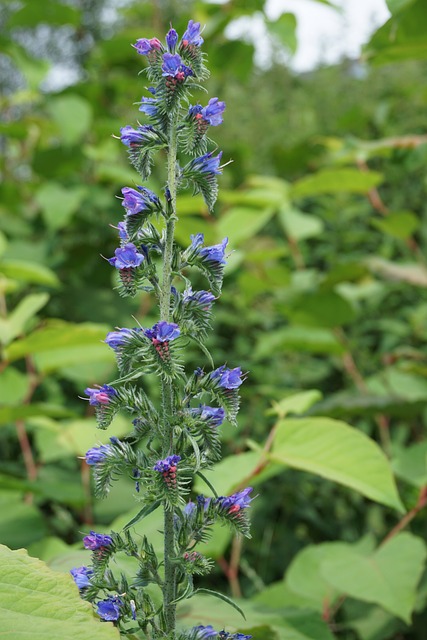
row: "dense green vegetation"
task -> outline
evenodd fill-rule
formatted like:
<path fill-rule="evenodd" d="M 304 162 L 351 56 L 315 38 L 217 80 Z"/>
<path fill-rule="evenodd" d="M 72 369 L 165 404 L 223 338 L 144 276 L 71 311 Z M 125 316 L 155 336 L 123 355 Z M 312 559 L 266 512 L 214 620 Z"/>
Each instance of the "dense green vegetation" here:
<path fill-rule="evenodd" d="M 23 547 L 59 572 L 84 563 L 81 531 L 119 529 L 136 513 L 133 483 L 119 482 L 105 502 L 92 499 L 89 469 L 81 457 L 93 444 L 107 442 L 110 433 L 96 432 L 94 417 L 79 397 L 87 385 L 115 378 L 114 356 L 102 340 L 114 326 L 127 326 L 133 314 L 143 326 L 152 326 L 155 300 L 129 301 L 111 291 L 112 271 L 99 255 L 110 257 L 115 248 L 120 189 L 137 181 L 138 175 L 129 168 L 122 145 L 114 137 L 122 125 L 135 123 L 134 95 L 140 63 L 129 43 L 166 29 L 170 21 L 181 32 L 190 16 L 207 24 L 205 35 L 212 73 L 208 92 L 227 101 L 225 120 L 215 137 L 230 165 L 225 169 L 215 216 L 209 216 L 201 198 L 179 197 L 178 240 L 186 247 L 191 232 L 202 231 L 211 244 L 228 234 L 232 251 L 222 297 L 215 309 L 215 334 L 209 346 L 218 362 L 227 361 L 248 371 L 238 427 L 223 427 L 224 459 L 210 475 L 223 494 L 251 483 L 259 495 L 252 506 L 252 539 L 243 544 L 220 528 L 206 553 L 216 560 L 215 583 L 235 597 L 245 598 L 246 624 L 226 605 L 196 598 L 181 608 L 185 626 L 212 618 L 227 627 L 253 631 L 254 637 L 305 640 L 423 640 L 427 618 L 426 525 L 427 480 L 425 426 L 427 403 L 427 224 L 425 167 L 427 162 L 427 17 L 422 0 L 388 0 L 394 17 L 373 36 L 363 63 L 349 61 L 297 77 L 281 63 L 283 48 L 295 48 L 294 19 L 288 14 L 268 26 L 274 46 L 270 69 L 254 67 L 252 44 L 226 40 L 225 28 L 234 19 L 263 9 L 263 1 L 129 3 L 110 14 L 104 0 L 41 3 L 29 1 L 4 3 L 0 26 L 4 53 L 1 57 L 0 314 L 1 367 L 0 380 L 0 542 L 12 549 Z M 151 518 L 137 525 L 139 533 L 155 532 L 161 525 Z M 162 165 L 155 166 L 150 185 L 159 189 L 164 179 Z M 114 434 L 119 436 L 130 429 L 125 415 L 116 419 Z M 24 575 L 36 575 L 35 563 L 21 556 Z M 49 68 L 64 69 L 60 85 L 49 79 Z M 190 350 L 185 358 L 198 367 L 201 353 Z M 72 633 L 76 640 L 90 636 L 84 624 Z M 89 637 L 115 637 L 108 625 Z M 78 598 L 70 577 L 69 593 Z M 46 630 L 48 640 L 58 631 Z"/>

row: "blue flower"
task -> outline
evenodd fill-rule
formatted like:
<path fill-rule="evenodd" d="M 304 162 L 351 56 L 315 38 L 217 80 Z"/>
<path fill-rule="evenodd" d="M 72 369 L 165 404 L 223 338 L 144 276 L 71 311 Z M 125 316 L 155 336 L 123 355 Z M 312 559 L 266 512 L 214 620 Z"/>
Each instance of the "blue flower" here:
<path fill-rule="evenodd" d="M 133 45 L 139 55 L 147 55 L 154 50 L 159 50 L 159 51 L 163 49 L 161 42 L 156 38 L 146 39 L 148 38 L 141 38 L 136 41 L 135 45 Z"/>
<path fill-rule="evenodd" d="M 139 109 L 142 112 L 149 116 L 156 116 L 158 111 L 157 104 L 157 100 L 153 98 L 142 97 L 141 99 L 141 103 Z"/>
<path fill-rule="evenodd" d="M 190 501 L 186 504 L 186 505 L 183 510 L 185 515 L 188 517 L 191 517 L 195 511 L 196 509 L 196 505 L 194 502 Z"/>
<path fill-rule="evenodd" d="M 217 126 L 223 122 L 222 114 L 225 109 L 225 102 L 222 102 L 216 97 L 210 99 L 208 105 L 201 109 L 201 114 L 206 121 L 212 126 Z"/>
<path fill-rule="evenodd" d="M 154 465 L 153 470 L 163 473 L 167 473 L 176 471 L 176 466 L 181 459 L 181 456 L 177 455 L 171 455 L 164 459 L 159 461 Z"/>
<path fill-rule="evenodd" d="M 252 637 L 252 635 L 248 635 L 241 633 L 236 633 L 232 635 L 233 640 L 250 640 Z"/>
<path fill-rule="evenodd" d="M 160 321 L 151 328 L 144 331 L 144 333 L 149 339 L 158 341 L 159 342 L 168 342 L 173 340 L 177 338 L 180 334 L 180 330 L 177 324 L 173 323 L 169 323 L 165 321 Z"/>
<path fill-rule="evenodd" d="M 183 65 L 182 60 L 179 54 L 173 55 L 169 53 L 166 53 L 163 55 L 162 76 L 167 77 L 173 77 L 178 80 L 182 81 L 188 76 L 193 74 L 192 70 L 184 64 Z"/>
<path fill-rule="evenodd" d="M 218 635 L 211 625 L 203 626 L 204 625 L 201 625 L 194 627 L 191 631 L 195 633 L 197 640 L 207 640 L 210 638 L 216 637 Z"/>
<path fill-rule="evenodd" d="M 242 384 L 243 380 L 241 379 L 242 373 L 240 366 L 232 369 L 227 368 L 224 364 L 222 366 L 213 371 L 210 375 L 211 379 L 218 380 L 218 385 L 226 389 L 236 389 Z"/>
<path fill-rule="evenodd" d="M 122 204 L 126 211 L 126 215 L 134 215 L 142 211 L 149 210 L 154 206 L 152 205 L 159 206 L 159 199 L 154 192 L 145 187 L 137 186 L 137 189 L 126 187 L 122 188 L 121 192 L 124 197 Z"/>
<path fill-rule="evenodd" d="M 120 139 L 122 143 L 126 146 L 131 148 L 137 146 L 141 146 L 146 142 L 148 138 L 147 134 L 153 132 L 153 127 L 150 125 L 146 125 L 138 126 L 136 129 L 130 125 L 126 125 L 120 129 Z M 153 100 L 148 98 L 145 100 Z M 141 111 L 144 109 L 140 109 Z"/>
<path fill-rule="evenodd" d="M 109 404 L 111 398 L 117 395 L 117 391 L 112 387 L 108 385 L 104 385 L 97 389 L 95 388 L 86 388 L 85 392 L 89 397 L 89 404 L 93 406 L 105 405 Z"/>
<path fill-rule="evenodd" d="M 108 621 L 115 621 L 119 619 L 120 615 L 120 606 L 123 605 L 123 601 L 117 597 L 110 597 L 97 603 L 97 613 L 103 620 Z"/>
<path fill-rule="evenodd" d="M 191 19 L 188 24 L 187 28 L 183 35 L 182 40 L 182 45 L 185 47 L 189 45 L 193 45 L 198 46 L 202 45 L 204 41 L 200 34 L 200 22 L 195 22 Z"/>
<path fill-rule="evenodd" d="M 203 173 L 215 175 L 216 174 L 221 174 L 222 172 L 220 165 L 220 163 L 222 156 L 222 151 L 217 156 L 213 156 L 213 152 L 210 152 L 203 155 L 192 160 L 187 166 L 189 171 L 197 171 Z"/>
<path fill-rule="evenodd" d="M 171 28 L 167 34 L 166 37 L 166 42 L 170 53 L 174 53 L 176 45 L 178 41 L 178 35 L 175 29 Z"/>
<path fill-rule="evenodd" d="M 220 264 L 226 264 L 225 255 L 225 250 L 228 243 L 228 238 L 224 238 L 221 243 L 213 246 L 203 247 L 204 236 L 201 232 L 200 234 L 191 235 L 191 248 L 197 251 L 198 255 L 208 262 L 216 262 Z"/>
<path fill-rule="evenodd" d="M 140 266 L 144 259 L 144 256 L 138 252 L 136 247 L 133 243 L 129 243 L 115 250 L 115 257 L 108 259 L 109 263 L 113 266 L 118 269 L 127 269 L 131 267 L 136 267 Z"/>
<path fill-rule="evenodd" d="M 193 303 L 201 306 L 206 309 L 210 308 L 211 304 L 215 300 L 215 296 L 210 292 L 204 290 L 193 292 L 192 287 L 190 286 L 183 292 L 182 299 L 185 304 Z"/>
<path fill-rule="evenodd" d="M 85 455 L 85 459 L 87 464 L 92 466 L 104 460 L 111 448 L 107 445 L 100 445 L 102 446 L 92 448 L 87 451 Z"/>
<path fill-rule="evenodd" d="M 91 533 L 83 538 L 83 543 L 85 548 L 91 550 L 96 550 L 101 548 L 106 547 L 112 544 L 112 539 L 109 535 L 99 534 L 93 531 L 89 531 Z"/>
<path fill-rule="evenodd" d="M 254 489 L 251 487 L 249 487 L 228 497 L 220 497 L 216 499 L 215 504 L 219 504 L 222 509 L 227 511 L 230 514 L 239 512 L 242 509 L 249 507 L 252 499 L 248 494 Z"/>
<path fill-rule="evenodd" d="M 105 342 L 108 346 L 115 350 L 119 347 L 123 346 L 127 341 L 128 336 L 132 335 L 132 330 L 125 328 L 118 329 L 120 330 L 109 332 L 106 337 Z"/>
<path fill-rule="evenodd" d="M 93 575 L 93 570 L 85 566 L 77 568 L 72 568 L 70 571 L 75 583 L 79 589 L 82 589 L 91 586 L 90 580 Z"/>
<path fill-rule="evenodd" d="M 124 221 L 122 221 L 118 223 L 117 228 L 119 232 L 119 238 L 123 240 L 127 240 L 129 237 L 126 228 L 126 222 Z"/>
<path fill-rule="evenodd" d="M 198 416 L 203 420 L 210 423 L 211 426 L 216 427 L 220 426 L 223 422 L 225 418 L 225 410 L 222 408 L 216 408 L 205 405 L 200 405 L 198 408 L 194 408 L 190 410 L 193 415 Z"/>

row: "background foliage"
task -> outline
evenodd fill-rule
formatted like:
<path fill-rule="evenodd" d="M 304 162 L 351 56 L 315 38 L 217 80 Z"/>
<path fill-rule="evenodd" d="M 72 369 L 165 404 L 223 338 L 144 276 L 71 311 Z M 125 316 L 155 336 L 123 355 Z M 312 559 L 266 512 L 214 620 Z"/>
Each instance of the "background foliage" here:
<path fill-rule="evenodd" d="M 0 542 L 12 549 L 23 547 L 45 562 L 46 582 L 87 560 L 80 543 L 81 531 L 119 529 L 138 511 L 131 483 L 119 482 L 105 502 L 92 499 L 88 466 L 80 458 L 93 444 L 107 442 L 109 434 L 97 431 L 90 410 L 78 397 L 87 385 L 115 377 L 114 356 L 102 341 L 113 326 L 128 326 L 133 314 L 146 327 L 154 322 L 154 301 L 145 295 L 138 303 L 120 298 L 111 289 L 112 270 L 99 257 L 113 255 L 120 204 L 114 197 L 138 179 L 115 136 L 122 125 L 136 122 L 134 102 L 145 82 L 130 42 L 166 31 L 171 20 L 180 33 L 191 16 L 204 23 L 211 70 L 209 93 L 227 101 L 226 119 L 216 136 L 225 158 L 235 160 L 225 171 L 214 217 L 209 216 L 200 198 L 180 196 L 177 238 L 185 246 L 194 231 L 204 232 L 209 245 L 228 235 L 233 249 L 221 300 L 216 307 L 216 331 L 209 346 L 217 358 L 248 370 L 238 428 L 227 426 L 223 432 L 225 458 L 210 475 L 221 493 L 252 483 L 260 494 L 253 504 L 253 539 L 243 545 L 220 528 L 206 551 L 216 560 L 215 584 L 244 600 L 245 626 L 224 603 L 193 599 L 180 610 L 184 625 L 218 621 L 227 628 L 254 629 L 255 638 L 374 640 L 397 639 L 423 640 L 427 618 L 427 576 L 424 569 L 427 489 L 425 418 L 427 403 L 426 184 L 427 18 L 423 0 L 388 0 L 392 18 L 375 33 L 365 50 L 365 62 L 348 61 L 296 77 L 283 61 L 296 45 L 294 16 L 285 13 L 275 22 L 265 21 L 272 61 L 267 69 L 254 65 L 254 42 L 227 39 L 227 26 L 235 19 L 263 11 L 263 0 L 209 4 L 200 1 L 117 3 L 105 0 L 43 2 L 4 2 L 0 20 L 1 56 L 0 338 L 1 342 L 0 404 Z M 11 585 L 2 577 L 0 608 L 12 637 L 27 602 L 6 599 Z M 15 562 L 37 582 L 33 561 L 4 550 L 5 562 Z M 150 179 L 153 190 L 162 186 L 165 171 L 159 163 Z M 156 536 L 159 525 L 152 515 L 137 527 Z M 124 417 L 117 417 L 113 433 L 118 436 L 130 429 Z M 115 637 L 110 624 L 104 624 L 98 637 Z M 189 351 L 186 358 L 197 367 L 201 354 Z M 76 591 L 69 577 L 69 594 Z"/>

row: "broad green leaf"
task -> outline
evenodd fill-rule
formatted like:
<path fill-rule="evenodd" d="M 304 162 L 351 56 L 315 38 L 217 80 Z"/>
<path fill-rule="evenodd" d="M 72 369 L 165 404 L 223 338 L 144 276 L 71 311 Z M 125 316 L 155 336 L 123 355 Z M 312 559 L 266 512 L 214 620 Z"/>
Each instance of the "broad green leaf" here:
<path fill-rule="evenodd" d="M 93 116 L 91 104 L 82 97 L 76 94 L 68 94 L 59 97 L 51 98 L 48 104 L 51 117 L 56 123 L 61 135 L 62 141 L 67 145 L 74 145 L 87 133 L 91 125 Z"/>
<path fill-rule="evenodd" d="M 371 220 L 371 224 L 380 230 L 398 239 L 402 239 L 403 240 L 408 238 L 420 227 L 420 221 L 414 213 L 410 212 L 404 211 L 400 212 L 392 213 L 382 218 L 374 218 Z"/>
<path fill-rule="evenodd" d="M 58 230 L 68 225 L 72 216 L 78 209 L 85 195 L 86 191 L 83 187 L 66 187 L 54 182 L 45 182 L 37 191 L 35 197 L 36 201 L 42 210 L 44 220 L 48 227 L 53 230 Z"/>
<path fill-rule="evenodd" d="M 28 405 L 8 406 L 0 407 L 0 425 L 14 422 L 17 420 L 26 419 L 37 416 L 45 416 L 61 418 L 62 417 L 68 417 L 74 414 L 70 410 L 61 405 L 56 405 L 48 403 L 33 403 Z"/>
<path fill-rule="evenodd" d="M 257 234 L 267 223 L 271 219 L 275 212 L 273 208 L 256 209 L 247 207 L 234 207 L 227 211 L 219 220 L 217 226 L 218 231 L 221 237 L 229 237 L 230 245 L 234 247 L 251 238 Z"/>
<path fill-rule="evenodd" d="M 69 550 L 69 546 L 59 538 L 51 536 L 48 536 L 37 542 L 33 543 L 27 548 L 30 555 L 46 562 L 55 557 Z"/>
<path fill-rule="evenodd" d="M 290 419 L 281 420 L 277 428 L 271 454 L 271 459 L 291 467 L 311 472 L 349 487 L 371 499 L 403 512 L 404 508 L 398 494 L 389 462 L 377 444 L 363 433 L 343 422 L 326 418 L 317 418 Z"/>
<path fill-rule="evenodd" d="M 8 360 L 12 361 L 23 357 L 27 355 L 49 351 L 61 348 L 73 348 L 85 345 L 91 346 L 98 345 L 100 341 L 105 339 L 108 328 L 103 325 L 88 323 L 74 324 L 56 320 L 52 320 L 41 328 L 22 340 L 16 341 L 6 350 L 6 356 Z"/>
<path fill-rule="evenodd" d="M 275 355 L 279 352 L 296 351 L 302 351 L 311 353 L 342 354 L 344 349 L 331 330 L 314 327 L 289 326 L 266 335 L 261 335 L 255 347 L 252 357 L 257 360 Z"/>
<path fill-rule="evenodd" d="M 411 613 L 414 608 L 416 599 L 416 588 L 422 574 L 427 554 L 424 541 L 408 533 L 404 532 L 397 535 L 380 547 L 369 557 L 362 557 L 352 549 L 350 545 L 342 545 L 334 557 L 327 560 L 322 564 L 321 571 L 326 580 L 342 593 L 363 601 L 376 603 L 388 611 L 410 624 Z"/>
<path fill-rule="evenodd" d="M 21 260 L 12 260 L 6 259 L 0 261 L 0 273 L 3 273 L 6 277 L 30 283 L 44 285 L 50 287 L 58 287 L 60 283 L 55 273 L 43 265 L 33 262 L 29 262 Z"/>
<path fill-rule="evenodd" d="M 270 32 L 270 33 L 278 37 L 281 44 L 292 53 L 295 53 L 297 46 L 296 29 L 297 23 L 296 16 L 292 13 L 284 13 L 275 21 L 265 21 Z"/>
<path fill-rule="evenodd" d="M 258 186 L 250 187 L 240 190 L 227 191 L 221 190 L 219 194 L 219 201 L 231 205 L 238 207 L 262 210 L 269 208 L 276 209 L 288 201 L 288 186 L 284 181 L 280 180 L 265 185 L 262 183 Z"/>
<path fill-rule="evenodd" d="M 277 415 L 282 418 L 289 414 L 294 414 L 299 415 L 305 413 L 311 406 L 320 401 L 322 397 L 322 393 L 317 390 L 308 390 L 292 394 L 284 398 L 278 402 L 273 402 L 273 408 L 267 411 L 267 415 Z"/>
<path fill-rule="evenodd" d="M 235 600 L 245 613 L 246 621 L 242 621 L 241 617 L 225 603 L 210 596 L 196 596 L 178 605 L 178 625 L 187 628 L 202 624 L 210 624 L 216 628 L 220 626 L 226 628 L 230 632 L 238 631 L 244 634 L 263 625 L 270 627 L 276 638 L 283 640 L 333 640 L 333 637 L 326 624 L 321 618 L 320 614 L 308 609 L 300 609 L 290 610 L 283 607 L 273 609 L 247 600 L 241 601 Z"/>
<path fill-rule="evenodd" d="M 0 549 L 0 560 L 3 568 L 0 579 L 0 616 L 2 623 L 1 635 L 4 640 L 59 640 L 85 640 L 89 637 L 93 640 L 119 640 L 119 631 L 110 623 L 102 623 L 94 617 L 92 605 L 82 600 L 71 576 L 54 572 L 43 562 L 29 556 L 25 550 L 12 551 L 1 544 Z"/>
<path fill-rule="evenodd" d="M 295 609 L 296 608 L 322 610 L 316 606 L 313 606 L 313 603 L 311 599 L 297 593 L 288 586 L 286 582 L 283 580 L 271 584 L 264 588 L 255 595 L 250 598 L 251 602 L 262 605 L 264 608 L 279 609 L 283 607 Z"/>
<path fill-rule="evenodd" d="M 8 490 L 0 492 L 0 511 L 2 515 L 0 519 L 0 540 L 9 546 L 15 548 L 25 546 L 43 538 L 46 534 L 47 530 L 45 522 L 39 510 L 33 505 L 28 504 L 24 502 L 24 492 Z M 0 599 L 0 608 L 1 606 L 1 597 Z M 0 620 L 2 620 L 1 613 Z"/>
<path fill-rule="evenodd" d="M 348 324 L 354 320 L 356 315 L 354 307 L 344 298 L 334 291 L 321 291 L 312 294 L 306 293 L 295 300 L 289 313 L 290 318 L 294 324 L 311 326 L 316 327 L 333 328 Z"/>
<path fill-rule="evenodd" d="M 324 229 L 323 221 L 319 218 L 309 214 L 304 213 L 294 207 L 284 206 L 279 213 L 279 218 L 286 233 L 288 235 L 294 240 L 299 241 L 320 235 Z"/>
<path fill-rule="evenodd" d="M 2 231 L 0 231 L 0 256 L 3 254 L 7 247 L 8 242 L 7 241 L 6 237 Z"/>
<path fill-rule="evenodd" d="M 402 449 L 393 457 L 392 464 L 395 473 L 399 477 L 413 485 L 419 488 L 427 485 L 427 440 L 416 443 Z"/>
<path fill-rule="evenodd" d="M 46 293 L 40 293 L 36 294 L 30 294 L 20 301 L 17 306 L 9 315 L 5 320 L 0 319 L 0 341 L 6 345 L 10 342 L 17 336 L 24 332 L 27 322 L 49 301 L 49 295 Z"/>
<path fill-rule="evenodd" d="M 115 360 L 113 351 L 108 349 L 105 344 L 98 343 L 90 345 L 79 345 L 47 350 L 39 353 L 35 354 L 34 359 L 38 370 L 42 373 L 46 374 L 69 367 L 77 365 L 92 364 L 97 362 L 114 364 Z M 94 370 L 94 366 L 90 369 Z"/>
<path fill-rule="evenodd" d="M 302 178 L 293 184 L 291 190 L 291 197 L 296 198 L 314 196 L 327 193 L 338 193 L 342 192 L 357 193 L 366 193 L 381 183 L 383 178 L 380 173 L 372 171 L 366 172 L 362 172 L 355 169 L 345 168 L 341 169 L 324 169 L 315 174 L 309 175 Z"/>
<path fill-rule="evenodd" d="M 402 10 L 407 8 L 411 5 L 414 4 L 415 0 L 386 0 L 387 6 L 390 12 L 394 15 L 398 13 Z"/>
<path fill-rule="evenodd" d="M 3 405 L 11 406 L 21 404 L 27 393 L 29 384 L 28 376 L 11 366 L 10 366 L 0 373 L 0 406 Z"/>

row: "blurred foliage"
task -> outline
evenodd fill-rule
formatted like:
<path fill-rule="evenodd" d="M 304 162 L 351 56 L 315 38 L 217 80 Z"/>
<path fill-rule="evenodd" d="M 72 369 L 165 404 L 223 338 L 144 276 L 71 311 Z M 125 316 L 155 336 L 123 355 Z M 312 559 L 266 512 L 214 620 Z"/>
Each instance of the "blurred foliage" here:
<path fill-rule="evenodd" d="M 0 542 L 14 548 L 24 546 L 59 572 L 86 562 L 80 543 L 81 530 L 121 528 L 137 513 L 132 483 L 119 482 L 105 503 L 92 500 L 88 466 L 80 458 L 93 444 L 106 442 L 109 434 L 95 432 L 91 411 L 78 397 L 86 386 L 115 378 L 114 356 L 102 340 L 114 326 L 130 326 L 131 315 L 147 327 L 155 321 L 154 301 L 146 295 L 132 302 L 112 292 L 113 272 L 101 256 L 110 257 L 115 250 L 121 187 L 139 182 L 115 136 L 123 125 L 137 122 L 135 105 L 145 87 L 139 60 L 130 45 L 136 38 L 165 32 L 171 20 L 181 34 L 190 16 L 207 25 L 204 33 L 212 71 L 209 93 L 227 101 L 226 118 L 216 137 L 225 157 L 235 161 L 225 169 L 215 216 L 209 216 L 201 200 L 185 192 L 179 199 L 178 241 L 186 246 L 190 233 L 203 232 L 211 244 L 228 234 L 233 251 L 209 346 L 218 361 L 248 370 L 238 428 L 224 426 L 224 458 L 210 476 L 224 494 L 251 482 L 260 494 L 253 504 L 253 540 L 242 546 L 221 528 L 205 551 L 217 561 L 216 585 L 246 599 L 247 626 L 257 639 L 424 640 L 427 617 L 427 575 L 425 571 L 426 498 L 427 322 L 427 224 L 426 13 L 423 0 L 388 0 L 392 18 L 375 33 L 365 50 L 370 65 L 352 60 L 297 76 L 282 61 L 296 46 L 294 16 L 285 13 L 275 22 L 265 19 L 266 39 L 272 53 L 268 69 L 254 65 L 255 41 L 228 39 L 227 28 L 235 19 L 263 12 L 264 0 L 231 0 L 221 5 L 198 1 L 116 2 L 105 0 L 4 2 L 1 15 L 0 98 L 1 193 L 0 204 L 0 449 L 3 455 L 0 471 Z M 240 624 L 226 604 L 206 598 L 181 606 L 182 623 L 199 624 L 202 610 L 231 628 Z M 154 168 L 149 187 L 159 190 L 165 178 L 161 160 Z M 129 422 L 121 415 L 114 423 L 114 435 L 126 434 Z M 406 532 L 396 529 L 404 507 L 412 520 Z M 200 352 L 188 351 L 188 366 L 200 365 Z M 151 518 L 140 532 L 157 531 L 161 525 Z"/>

